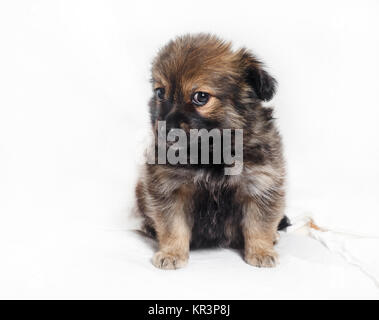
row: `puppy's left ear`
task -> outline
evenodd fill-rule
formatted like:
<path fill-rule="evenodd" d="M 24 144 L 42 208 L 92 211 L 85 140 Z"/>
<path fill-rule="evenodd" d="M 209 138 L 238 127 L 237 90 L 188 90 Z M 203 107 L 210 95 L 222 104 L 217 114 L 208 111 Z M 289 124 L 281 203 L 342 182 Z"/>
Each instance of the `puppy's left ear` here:
<path fill-rule="evenodd" d="M 272 99 L 276 91 L 277 81 L 263 69 L 262 63 L 249 52 L 243 48 L 239 53 L 241 58 L 241 64 L 243 71 L 246 83 L 252 87 L 257 98 L 264 101 L 268 101 Z"/>

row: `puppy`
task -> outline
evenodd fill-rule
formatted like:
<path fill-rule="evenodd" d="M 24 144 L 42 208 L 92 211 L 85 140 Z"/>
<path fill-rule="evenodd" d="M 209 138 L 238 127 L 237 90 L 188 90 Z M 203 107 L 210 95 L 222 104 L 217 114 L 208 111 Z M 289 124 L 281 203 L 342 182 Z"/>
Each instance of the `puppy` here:
<path fill-rule="evenodd" d="M 232 50 L 231 45 L 211 35 L 198 34 L 179 37 L 169 43 L 160 50 L 152 65 L 152 82 L 153 96 L 149 102 L 152 129 L 154 133 L 153 154 L 157 153 L 159 139 L 158 124 L 164 122 L 163 130 L 165 134 L 174 129 L 182 129 L 187 137 L 192 129 L 242 130 L 243 156 L 240 160 L 240 170 L 235 174 L 225 174 L 225 169 L 230 166 L 223 157 L 212 163 L 167 163 L 148 162 L 144 167 L 136 187 L 137 210 L 144 220 L 144 230 L 159 241 L 159 249 L 151 260 L 157 268 L 174 269 L 185 266 L 188 261 L 190 248 L 210 247 L 215 246 L 238 248 L 243 249 L 245 262 L 258 267 L 274 267 L 277 261 L 277 254 L 274 249 L 278 230 L 286 227 L 290 223 L 284 215 L 285 197 L 285 165 L 283 157 L 281 139 L 272 116 L 272 108 L 262 107 L 262 101 L 268 101 L 273 97 L 276 87 L 276 80 L 264 70 L 260 61 L 246 49 Z M 203 150 L 200 145 L 199 153 L 209 152 L 210 158 L 216 159 L 212 151 Z M 231 142 L 236 140 L 236 134 L 232 134 Z M 172 146 L 171 140 L 165 147 Z"/>

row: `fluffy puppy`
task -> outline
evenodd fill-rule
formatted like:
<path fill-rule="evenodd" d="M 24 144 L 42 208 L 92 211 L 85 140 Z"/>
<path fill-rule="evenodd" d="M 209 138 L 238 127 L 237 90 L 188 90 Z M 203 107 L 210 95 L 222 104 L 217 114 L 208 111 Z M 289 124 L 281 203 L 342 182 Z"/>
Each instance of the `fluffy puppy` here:
<path fill-rule="evenodd" d="M 164 269 L 176 269 L 184 266 L 188 262 L 190 248 L 218 246 L 243 249 L 246 263 L 259 267 L 274 267 L 277 261 L 277 254 L 274 249 L 278 229 L 288 226 L 288 219 L 283 215 L 285 202 L 285 166 L 282 151 L 282 142 L 272 116 L 272 108 L 262 107 L 262 101 L 269 101 L 275 93 L 276 81 L 264 70 L 260 61 L 246 49 L 232 50 L 231 45 L 211 35 L 199 34 L 179 37 L 169 43 L 160 50 L 152 65 L 152 76 L 153 96 L 149 103 L 152 129 L 156 136 L 157 121 L 166 121 L 167 129 L 180 128 L 188 133 L 190 129 L 243 129 L 243 169 L 238 175 L 224 175 L 225 163 L 199 165 L 195 164 L 145 164 L 136 187 L 137 210 L 144 219 L 144 230 L 159 241 L 159 250 L 152 259 L 154 266 Z"/>

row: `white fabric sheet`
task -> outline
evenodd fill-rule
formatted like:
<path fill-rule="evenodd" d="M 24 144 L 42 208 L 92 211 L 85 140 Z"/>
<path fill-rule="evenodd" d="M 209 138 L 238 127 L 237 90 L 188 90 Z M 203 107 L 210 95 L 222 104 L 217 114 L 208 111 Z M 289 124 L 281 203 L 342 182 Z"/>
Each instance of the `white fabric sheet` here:
<path fill-rule="evenodd" d="M 319 241 L 296 232 L 286 233 L 281 232 L 281 238 L 277 246 L 280 257 L 280 264 L 274 269 L 261 269 L 252 267 L 244 262 L 239 252 L 227 249 L 210 249 L 191 252 L 189 264 L 183 269 L 172 271 L 158 270 L 149 262 L 156 248 L 154 241 L 145 238 L 133 231 L 119 230 L 80 229 L 71 227 L 65 230 L 39 230 L 39 236 L 34 235 L 27 240 L 23 237 L 13 238 L 12 245 L 0 247 L 1 257 L 6 257 L 2 262 L 0 278 L 0 298 L 64 298 L 77 299 L 81 298 L 128 299 L 297 299 L 364 298 L 370 299 L 379 298 L 379 291 L 371 278 L 343 258 L 329 250 Z"/>

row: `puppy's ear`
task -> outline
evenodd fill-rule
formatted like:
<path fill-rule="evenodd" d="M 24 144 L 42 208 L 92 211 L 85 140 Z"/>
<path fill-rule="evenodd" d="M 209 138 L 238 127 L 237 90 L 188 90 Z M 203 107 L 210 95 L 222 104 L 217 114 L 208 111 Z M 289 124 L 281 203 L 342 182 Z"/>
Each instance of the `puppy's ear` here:
<path fill-rule="evenodd" d="M 241 59 L 241 64 L 243 71 L 246 83 L 252 87 L 257 98 L 261 100 L 267 101 L 271 100 L 274 95 L 276 91 L 276 87 L 277 83 L 275 79 L 264 70 L 260 61 L 252 55 L 249 51 L 243 49 L 239 52 Z"/>

